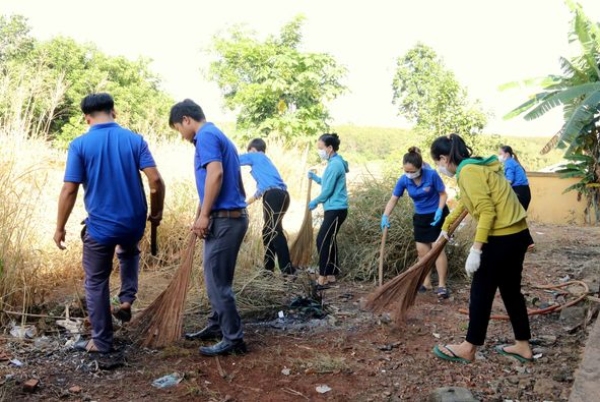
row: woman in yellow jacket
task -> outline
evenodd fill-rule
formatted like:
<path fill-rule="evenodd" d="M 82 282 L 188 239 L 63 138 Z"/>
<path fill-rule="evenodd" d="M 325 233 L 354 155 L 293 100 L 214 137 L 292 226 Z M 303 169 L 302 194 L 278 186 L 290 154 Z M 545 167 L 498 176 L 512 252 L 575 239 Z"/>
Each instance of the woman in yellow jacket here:
<path fill-rule="evenodd" d="M 447 229 L 465 208 L 478 223 L 473 245 L 468 256 L 465 266 L 467 272 L 472 278 L 469 307 L 469 324 L 465 342 L 453 345 L 435 345 L 434 354 L 441 359 L 466 363 L 473 361 L 477 347 L 484 344 L 495 292 L 499 289 L 513 328 L 516 341 L 514 345 L 500 345 L 496 347 L 498 353 L 525 362 L 532 361 L 532 351 L 529 344 L 531 336 L 528 316 L 524 297 L 521 292 L 521 283 L 524 258 L 528 247 L 530 236 L 526 218 L 526 213 L 503 173 L 501 164 L 495 155 L 486 159 L 472 157 L 472 151 L 457 134 L 437 138 L 431 145 L 431 154 L 440 172 L 449 176 L 456 176 L 460 195 L 459 204 L 446 219 L 440 236 L 447 236 Z"/>

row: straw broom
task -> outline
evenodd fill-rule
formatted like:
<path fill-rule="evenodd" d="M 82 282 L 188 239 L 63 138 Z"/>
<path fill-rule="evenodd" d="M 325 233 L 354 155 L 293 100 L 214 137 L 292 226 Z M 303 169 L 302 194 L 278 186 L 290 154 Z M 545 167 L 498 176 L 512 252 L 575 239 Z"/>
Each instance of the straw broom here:
<path fill-rule="evenodd" d="M 424 281 L 428 273 L 443 250 L 447 242 L 446 238 L 443 237 L 435 243 L 430 251 L 420 260 L 405 271 L 384 285 L 378 288 L 368 296 L 365 306 L 366 309 L 379 314 L 391 310 L 393 321 L 397 323 L 402 322 L 405 318 L 410 307 L 414 305 L 420 284 Z M 467 214 L 466 209 L 457 218 L 450 227 L 448 231 L 450 237 Z"/>
<path fill-rule="evenodd" d="M 312 257 L 313 235 L 313 229 L 312 212 L 309 210 L 308 205 L 311 199 L 311 186 L 312 180 L 308 179 L 307 199 L 304 217 L 300 229 L 296 238 L 290 248 L 290 257 L 294 267 L 304 267 L 310 265 Z"/>
<path fill-rule="evenodd" d="M 145 347 L 164 347 L 181 338 L 184 312 L 184 305 L 190 282 L 197 235 L 191 231 L 187 241 L 187 247 L 183 254 L 183 258 L 175 275 L 166 289 L 144 310 L 133 318 L 131 324 L 133 336 L 138 339 L 139 343 Z"/>

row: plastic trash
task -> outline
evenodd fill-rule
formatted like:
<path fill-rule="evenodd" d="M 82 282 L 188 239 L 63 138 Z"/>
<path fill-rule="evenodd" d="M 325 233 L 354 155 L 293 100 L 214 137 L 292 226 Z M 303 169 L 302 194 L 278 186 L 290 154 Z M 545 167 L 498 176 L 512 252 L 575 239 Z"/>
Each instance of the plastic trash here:
<path fill-rule="evenodd" d="M 16 359 L 13 359 L 8 362 L 16 366 L 17 367 L 22 367 L 23 365 L 23 364 L 20 360 Z"/>
<path fill-rule="evenodd" d="M 174 373 L 161 377 L 157 379 L 152 382 L 152 386 L 163 389 L 163 388 L 167 388 L 172 387 L 180 383 L 183 379 L 183 375 L 179 373 L 174 372 Z"/>
<path fill-rule="evenodd" d="M 78 334 L 82 332 L 83 322 L 83 320 L 79 318 L 75 319 L 57 320 L 56 323 L 57 325 L 62 327 L 66 329 L 71 333 L 74 334 Z"/>
<path fill-rule="evenodd" d="M 32 325 L 20 326 L 13 322 L 11 328 L 10 333 L 13 337 L 20 338 L 25 338 L 32 339 L 36 336 L 37 332 L 36 327 Z"/>
<path fill-rule="evenodd" d="M 316 387 L 316 391 L 320 394 L 324 394 L 328 392 L 332 391 L 332 388 L 331 388 L 327 385 L 324 384 Z"/>

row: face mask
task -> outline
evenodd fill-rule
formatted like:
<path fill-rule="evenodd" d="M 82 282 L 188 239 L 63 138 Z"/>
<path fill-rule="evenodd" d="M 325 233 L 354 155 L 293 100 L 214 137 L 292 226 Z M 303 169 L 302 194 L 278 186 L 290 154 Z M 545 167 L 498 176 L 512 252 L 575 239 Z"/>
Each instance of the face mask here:
<path fill-rule="evenodd" d="M 500 155 L 499 157 L 498 155 L 498 160 L 502 163 L 504 163 L 507 159 L 508 158 L 504 155 Z"/>
<path fill-rule="evenodd" d="M 406 177 L 410 179 L 415 179 L 421 176 L 421 169 L 420 169 L 415 172 L 409 173 L 405 173 Z"/>
<path fill-rule="evenodd" d="M 449 177 L 454 177 L 455 174 L 450 172 L 446 167 L 442 166 L 438 166 L 438 170 L 440 173 L 445 175 Z"/>
<path fill-rule="evenodd" d="M 326 150 L 324 149 L 319 149 L 318 152 L 319 157 L 323 160 L 328 160 L 329 158 L 329 157 Z"/>

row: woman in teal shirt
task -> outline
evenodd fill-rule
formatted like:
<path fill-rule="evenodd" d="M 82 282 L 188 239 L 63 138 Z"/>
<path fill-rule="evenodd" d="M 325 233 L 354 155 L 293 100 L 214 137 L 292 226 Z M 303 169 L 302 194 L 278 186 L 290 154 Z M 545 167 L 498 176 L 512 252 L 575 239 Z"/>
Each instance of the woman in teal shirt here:
<path fill-rule="evenodd" d="M 321 179 L 313 172 L 308 173 L 309 178 L 322 186 L 320 195 L 309 202 L 309 209 L 314 210 L 318 204 L 323 204 L 324 214 L 324 219 L 317 237 L 317 247 L 319 254 L 319 275 L 316 286 L 320 289 L 326 288 L 328 283 L 336 282 L 336 276 L 339 272 L 339 263 L 337 241 L 337 234 L 348 213 L 348 197 L 346 185 L 346 174 L 349 170 L 347 162 L 338 154 L 340 139 L 336 133 L 322 134 L 317 143 L 319 156 L 328 163 Z"/>

